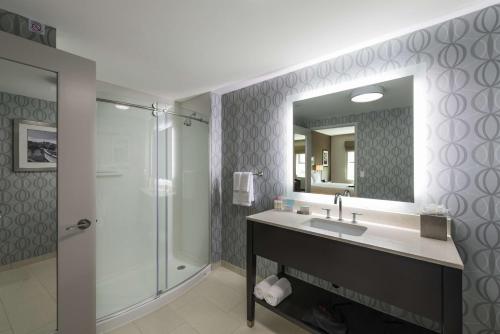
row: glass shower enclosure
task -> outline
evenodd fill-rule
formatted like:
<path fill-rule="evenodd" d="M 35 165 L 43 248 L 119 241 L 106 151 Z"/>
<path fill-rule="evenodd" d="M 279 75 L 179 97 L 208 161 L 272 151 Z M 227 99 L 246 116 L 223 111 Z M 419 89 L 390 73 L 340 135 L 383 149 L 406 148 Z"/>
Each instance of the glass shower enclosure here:
<path fill-rule="evenodd" d="M 107 319 L 155 298 L 193 276 L 209 264 L 209 122 L 179 116 L 163 112 L 153 112 L 147 108 L 130 106 L 101 101 L 97 103 L 96 145 L 97 151 L 97 313 L 97 320 Z"/>

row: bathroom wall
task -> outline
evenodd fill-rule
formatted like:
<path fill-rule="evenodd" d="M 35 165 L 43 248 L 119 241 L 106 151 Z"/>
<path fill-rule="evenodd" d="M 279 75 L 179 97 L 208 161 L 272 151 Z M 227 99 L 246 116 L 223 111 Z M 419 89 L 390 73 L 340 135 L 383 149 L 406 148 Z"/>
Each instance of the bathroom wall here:
<path fill-rule="evenodd" d="M 13 119 L 25 119 L 50 123 L 55 123 L 57 118 L 56 111 L 56 103 L 24 96 L 0 92 L 0 213 L 0 265 L 5 265 L 56 251 L 57 237 L 56 200 L 57 193 L 55 172 L 13 172 Z"/>
<path fill-rule="evenodd" d="M 20 37 L 24 38 L 52 47 L 56 48 L 56 28 L 46 25 L 44 34 L 39 34 L 29 31 L 28 26 L 29 19 L 23 16 L 1 9 L 0 10 L 0 31 L 2 31 L 16 35 Z"/>
<path fill-rule="evenodd" d="M 222 259 L 240 268 L 245 268 L 246 216 L 272 207 L 273 196 L 284 194 L 286 181 L 285 150 L 285 100 L 288 95 L 418 63 L 425 64 L 427 71 L 426 103 L 428 108 L 426 143 L 431 158 L 426 163 L 427 200 L 442 203 L 448 207 L 453 218 L 453 236 L 465 265 L 463 280 L 464 312 L 464 333 L 496 333 L 500 327 L 500 266 L 498 262 L 500 255 L 500 190 L 498 186 L 500 182 L 500 99 L 500 6 L 496 5 L 477 12 L 393 39 L 284 75 L 223 95 L 222 100 L 222 158 L 222 205 Z M 237 170 L 262 170 L 265 176 L 255 179 L 256 202 L 252 208 L 231 205 L 232 173 Z M 340 290 L 339 292 L 383 310 L 434 328 L 435 324 L 376 300 L 352 292 Z M 274 272 L 276 268 L 272 262 L 258 259 L 259 274 Z M 327 288 L 328 283 L 306 275 L 301 276 Z"/>
<path fill-rule="evenodd" d="M 356 123 L 357 141 L 356 153 L 357 158 L 358 172 L 364 171 L 364 177 L 358 176 L 356 183 L 356 190 L 359 197 L 410 202 L 414 201 L 413 186 L 413 107 L 402 107 L 383 110 L 373 111 L 366 113 L 343 116 L 320 120 L 316 120 L 303 124 L 308 128 L 321 128 L 336 125 Z"/>
<path fill-rule="evenodd" d="M 329 153 L 328 166 L 330 166 L 331 158 L 331 143 L 330 136 L 325 135 L 318 132 L 312 131 L 311 133 L 312 151 L 312 155 L 314 159 L 316 165 L 323 165 L 323 150 L 327 150 Z M 323 170 L 321 172 L 321 179 L 323 180 L 330 181 L 330 171 L 328 167 L 324 166 Z"/>

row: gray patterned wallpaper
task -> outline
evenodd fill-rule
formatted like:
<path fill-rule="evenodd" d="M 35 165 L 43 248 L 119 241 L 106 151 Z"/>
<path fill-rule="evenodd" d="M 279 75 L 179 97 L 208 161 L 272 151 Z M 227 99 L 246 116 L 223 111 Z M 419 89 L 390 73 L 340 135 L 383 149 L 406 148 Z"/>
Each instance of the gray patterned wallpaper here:
<path fill-rule="evenodd" d="M 413 202 L 414 198 L 413 185 L 413 117 L 412 106 L 385 110 L 381 110 L 358 114 L 339 116 L 326 119 L 309 121 L 301 125 L 307 128 L 322 128 L 330 126 L 356 123 L 357 141 L 356 146 L 357 172 L 364 171 L 364 177 L 358 176 L 355 183 L 358 197 L 409 202 Z"/>
<path fill-rule="evenodd" d="M 56 48 L 56 28 L 49 26 L 45 26 L 45 34 L 39 34 L 31 32 L 28 28 L 28 24 L 29 20 L 25 17 L 2 9 L 0 9 L 0 31 L 2 31 L 16 35 L 39 43 L 50 46 Z"/>
<path fill-rule="evenodd" d="M 2 214 L 0 221 L 0 265 L 4 265 L 55 251 L 57 242 L 56 198 L 57 194 L 56 181 L 56 173 L 46 172 L 31 172 L 13 173 L 13 119 L 19 118 L 51 123 L 56 123 L 56 103 L 18 95 L 14 95 L 0 92 L 0 210 Z"/>
<path fill-rule="evenodd" d="M 427 72 L 427 102 L 428 109 L 426 143 L 431 158 L 426 162 L 427 188 L 427 200 L 445 204 L 449 208 L 454 221 L 453 236 L 465 264 L 463 283 L 464 333 L 491 334 L 500 333 L 500 85 L 500 6 L 496 5 L 480 11 L 362 49 L 355 52 L 226 94 L 222 96 L 222 166 L 222 259 L 234 265 L 245 268 L 246 215 L 271 208 L 273 196 L 284 194 L 286 178 L 285 153 L 285 97 L 300 92 L 418 63 L 426 64 Z M 231 205 L 231 176 L 234 170 L 264 170 L 264 176 L 255 180 L 256 202 L 252 209 Z M 354 298 L 360 299 L 368 304 L 407 317 L 405 313 L 372 299 L 349 292 L 343 292 Z M 258 269 L 262 275 L 275 270 L 273 263 L 258 259 Z M 415 316 L 410 316 L 414 321 L 434 326 Z M 326 284 L 311 277 L 307 278 L 321 284 Z"/>

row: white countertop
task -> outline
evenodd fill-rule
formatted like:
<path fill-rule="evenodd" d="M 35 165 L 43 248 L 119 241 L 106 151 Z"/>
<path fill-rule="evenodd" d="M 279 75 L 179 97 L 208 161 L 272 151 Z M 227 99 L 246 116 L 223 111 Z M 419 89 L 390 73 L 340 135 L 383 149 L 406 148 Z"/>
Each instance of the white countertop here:
<path fill-rule="evenodd" d="M 295 213 L 272 210 L 268 210 L 254 215 L 248 216 L 247 219 L 257 222 L 284 228 L 321 237 L 348 243 L 428 262 L 463 270 L 463 264 L 453 241 L 449 236 L 447 241 L 444 241 L 421 237 L 419 230 L 377 223 L 366 222 L 361 220 L 356 224 L 366 226 L 367 230 L 361 236 L 356 236 L 327 231 L 308 226 L 303 226 L 305 222 L 312 218 L 324 218 L 324 216 L 314 214 L 310 215 L 300 215 Z M 343 223 L 350 224 L 349 219 L 345 219 Z"/>

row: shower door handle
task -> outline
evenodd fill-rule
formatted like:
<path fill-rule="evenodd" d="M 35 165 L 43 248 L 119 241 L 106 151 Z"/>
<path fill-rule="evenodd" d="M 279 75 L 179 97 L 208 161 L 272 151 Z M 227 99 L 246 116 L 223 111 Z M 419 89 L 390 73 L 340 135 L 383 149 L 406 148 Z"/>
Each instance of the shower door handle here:
<path fill-rule="evenodd" d="M 82 219 L 75 225 L 67 226 L 65 230 L 67 231 L 76 230 L 74 229 L 84 230 L 90 227 L 91 225 L 91 221 L 87 219 Z"/>

